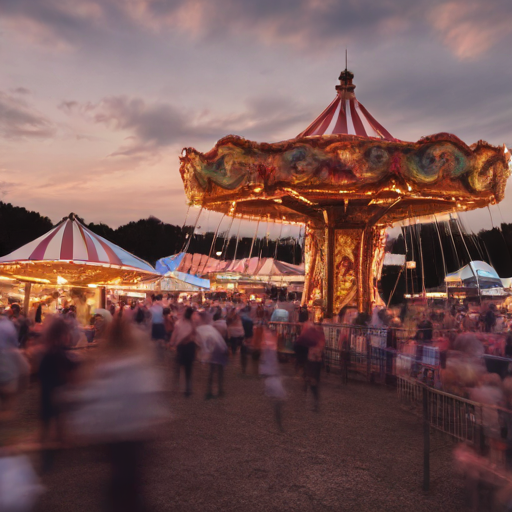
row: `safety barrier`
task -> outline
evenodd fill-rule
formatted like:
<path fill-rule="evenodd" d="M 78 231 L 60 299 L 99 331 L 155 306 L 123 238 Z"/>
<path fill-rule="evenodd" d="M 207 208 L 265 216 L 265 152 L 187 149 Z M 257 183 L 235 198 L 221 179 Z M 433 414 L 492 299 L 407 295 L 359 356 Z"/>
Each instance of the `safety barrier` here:
<path fill-rule="evenodd" d="M 396 349 L 386 348 L 388 337 L 388 329 L 367 327 L 344 324 L 332 324 L 322 323 L 325 337 L 324 364 L 327 372 L 333 371 L 341 373 L 345 381 L 348 376 L 348 372 L 359 374 L 372 381 L 378 380 L 382 381 L 396 373 Z M 303 324 L 279 322 L 270 322 L 269 327 L 276 332 L 278 339 L 278 349 L 281 354 L 289 355 L 293 353 L 293 346 L 296 339 L 301 333 Z"/>
<path fill-rule="evenodd" d="M 494 410 L 497 415 L 499 408 L 478 403 L 428 386 L 416 380 L 398 376 L 397 381 L 397 391 L 400 402 L 410 405 L 419 414 L 423 414 L 423 402 L 426 398 L 427 406 L 427 416 L 430 427 L 461 441 L 465 441 L 475 444 L 480 443 L 480 435 L 482 431 L 482 418 L 490 415 Z"/>

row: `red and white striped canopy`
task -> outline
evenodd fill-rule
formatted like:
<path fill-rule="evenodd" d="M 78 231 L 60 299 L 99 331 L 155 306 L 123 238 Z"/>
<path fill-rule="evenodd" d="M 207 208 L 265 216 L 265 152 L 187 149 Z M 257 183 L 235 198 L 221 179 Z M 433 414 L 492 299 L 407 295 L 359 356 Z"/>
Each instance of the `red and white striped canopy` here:
<path fill-rule="evenodd" d="M 340 85 L 336 86 L 337 94 L 335 98 L 329 106 L 301 133 L 297 137 L 330 135 L 335 134 L 346 134 L 378 138 L 391 141 L 396 140 L 367 110 L 356 98 L 354 92 L 355 86 L 352 82 L 354 76 L 350 71 L 346 70 L 340 74 Z"/>
<path fill-rule="evenodd" d="M 97 235 L 87 228 L 76 219 L 73 213 L 68 218 L 44 235 L 9 254 L 0 258 L 0 265 L 15 262 L 46 261 L 59 262 L 68 262 L 114 266 L 155 274 L 154 268 L 147 262 L 129 253 L 120 247 Z"/>

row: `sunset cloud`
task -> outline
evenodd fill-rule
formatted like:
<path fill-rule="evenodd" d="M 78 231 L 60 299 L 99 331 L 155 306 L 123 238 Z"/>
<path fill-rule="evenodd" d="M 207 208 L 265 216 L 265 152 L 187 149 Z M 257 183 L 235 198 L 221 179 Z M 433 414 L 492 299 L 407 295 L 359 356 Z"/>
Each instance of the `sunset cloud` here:
<path fill-rule="evenodd" d="M 55 126 L 46 117 L 41 114 L 24 100 L 17 95 L 13 95 L 0 91 L 0 137 L 13 140 L 20 139 L 29 139 L 33 138 L 42 139 L 48 138 L 53 136 L 55 132 Z"/>
<path fill-rule="evenodd" d="M 495 1 L 491 2 L 484 2 L 472 0 L 447 2 L 434 8 L 431 14 L 432 25 L 441 36 L 444 43 L 461 59 L 467 59 L 476 58 L 486 53 L 505 37 L 512 35 L 512 11 L 510 2 Z"/>
<path fill-rule="evenodd" d="M 446 2 L 442 0 L 390 0 L 379 2 L 372 0 L 167 0 L 76 0 L 72 2 L 56 0 L 4 0 L 0 5 L 0 12 L 7 27 L 12 27 L 19 36 L 54 49 L 76 49 L 95 45 L 118 34 L 129 32 L 145 32 L 160 37 L 173 31 L 190 40 L 203 40 L 218 41 L 228 38 L 255 38 L 262 44 L 284 43 L 304 51 L 317 52 L 327 47 L 342 47 L 359 40 L 367 45 L 380 44 L 383 36 L 389 38 L 405 32 L 412 34 L 430 30 L 460 59 L 474 58 L 482 55 L 495 46 L 496 42 L 511 35 L 512 4 L 507 0 L 455 0 Z"/>
<path fill-rule="evenodd" d="M 238 113 L 224 114 L 206 110 L 188 111 L 168 103 L 158 102 L 148 102 L 140 98 L 129 98 L 125 96 L 106 97 L 96 104 L 90 103 L 81 104 L 76 101 L 63 101 L 59 108 L 70 115 L 81 115 L 93 123 L 102 124 L 114 131 L 124 131 L 130 134 L 123 145 L 111 154 L 114 156 L 140 156 L 144 154 L 158 152 L 160 148 L 175 145 L 182 145 L 204 141 L 213 142 L 229 133 L 257 139 L 264 138 L 274 139 L 288 127 L 290 136 L 296 134 L 291 130 L 298 123 L 305 123 L 311 119 L 312 113 L 305 108 L 287 98 L 279 96 L 271 97 L 255 97 L 247 100 L 244 110 Z"/>

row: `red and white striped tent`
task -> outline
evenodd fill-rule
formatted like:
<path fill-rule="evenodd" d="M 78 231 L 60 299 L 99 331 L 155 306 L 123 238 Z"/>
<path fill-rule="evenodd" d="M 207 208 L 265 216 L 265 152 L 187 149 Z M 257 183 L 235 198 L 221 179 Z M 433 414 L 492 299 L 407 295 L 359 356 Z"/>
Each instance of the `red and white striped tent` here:
<path fill-rule="evenodd" d="M 141 282 L 156 279 L 161 277 L 150 264 L 94 233 L 77 220 L 75 214 L 71 214 L 49 232 L 9 254 L 0 258 L 0 273 L 5 276 L 13 277 L 20 280 L 51 284 L 86 285 L 90 284 L 103 285 L 115 284 L 134 285 Z"/>
<path fill-rule="evenodd" d="M 309 136 L 319 136 L 337 134 L 346 134 L 367 137 L 373 137 L 391 141 L 396 140 L 368 111 L 356 98 L 354 92 L 355 86 L 352 82 L 354 76 L 350 71 L 346 70 L 341 73 L 339 79 L 341 84 L 336 86 L 337 94 L 335 98 L 327 108 L 302 132 L 296 137 L 299 138 Z"/>

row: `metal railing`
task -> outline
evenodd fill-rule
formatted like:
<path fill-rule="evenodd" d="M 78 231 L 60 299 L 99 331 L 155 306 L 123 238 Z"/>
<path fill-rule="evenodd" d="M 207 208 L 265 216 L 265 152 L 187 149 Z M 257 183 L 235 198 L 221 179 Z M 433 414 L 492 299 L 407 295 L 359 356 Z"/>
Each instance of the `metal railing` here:
<path fill-rule="evenodd" d="M 411 406 L 419 414 L 423 414 L 424 399 L 427 403 L 427 417 L 430 427 L 461 441 L 466 441 L 477 445 L 481 440 L 480 436 L 483 428 L 483 418 L 493 411 L 497 412 L 500 408 L 486 405 L 444 392 L 426 385 L 413 379 L 397 376 L 397 391 L 399 400 Z M 512 411 L 507 411 L 503 409 L 503 411 L 512 415 Z"/>
<path fill-rule="evenodd" d="M 394 375 L 396 371 L 396 357 L 397 351 L 386 347 L 388 340 L 388 329 L 359 326 L 347 324 L 332 324 L 322 323 L 325 337 L 324 364 L 326 371 L 340 372 L 346 381 L 349 371 L 365 376 L 369 380 L 385 380 L 387 375 Z M 285 354 L 292 354 L 295 340 L 301 334 L 303 323 L 270 322 L 269 327 L 278 335 L 278 350 Z"/>

